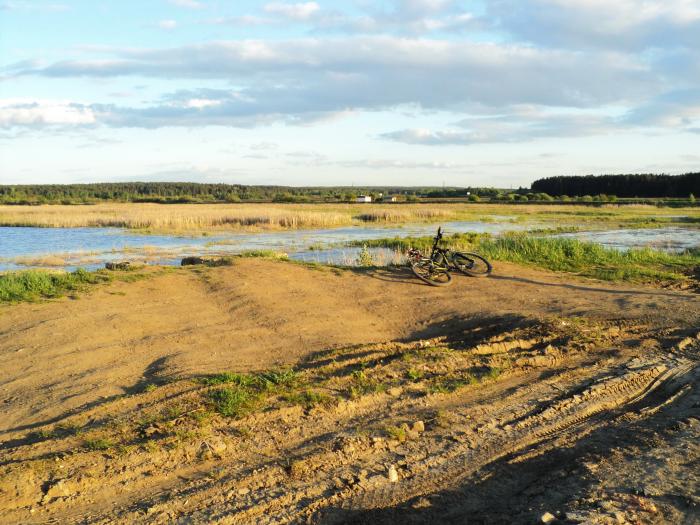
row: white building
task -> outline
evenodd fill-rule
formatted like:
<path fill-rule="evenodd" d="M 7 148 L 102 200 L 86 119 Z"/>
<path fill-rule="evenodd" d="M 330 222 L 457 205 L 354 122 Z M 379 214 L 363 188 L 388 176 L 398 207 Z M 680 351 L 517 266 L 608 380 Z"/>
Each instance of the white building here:
<path fill-rule="evenodd" d="M 359 203 L 370 203 L 372 202 L 372 198 L 371 196 L 361 195 L 356 198 L 356 202 Z"/>

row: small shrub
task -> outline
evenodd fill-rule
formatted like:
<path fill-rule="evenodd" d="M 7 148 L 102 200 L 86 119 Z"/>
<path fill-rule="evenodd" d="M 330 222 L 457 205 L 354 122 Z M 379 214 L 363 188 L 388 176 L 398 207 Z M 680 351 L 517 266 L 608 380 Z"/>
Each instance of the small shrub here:
<path fill-rule="evenodd" d="M 405 442 L 407 438 L 407 432 L 405 427 L 401 426 L 402 427 L 396 426 L 389 426 L 385 428 L 386 434 L 391 438 L 399 441 L 400 442 Z"/>
<path fill-rule="evenodd" d="M 478 383 L 478 380 L 470 374 L 468 374 L 463 377 L 439 378 L 433 381 L 428 387 L 427 392 L 433 394 L 445 394 L 454 392 L 465 386 Z"/>
<path fill-rule="evenodd" d="M 375 265 L 374 259 L 366 244 L 363 244 L 361 249 L 356 260 L 356 265 L 362 267 L 369 267 Z"/>
<path fill-rule="evenodd" d="M 409 369 L 406 374 L 407 377 L 412 381 L 418 381 L 423 378 L 424 374 L 422 371 L 415 369 Z"/>
<path fill-rule="evenodd" d="M 357 370 L 352 373 L 351 378 L 352 382 L 349 389 L 349 394 L 352 399 L 355 399 L 367 394 L 380 392 L 385 390 L 385 385 L 373 379 L 368 377 L 364 370 Z"/>
<path fill-rule="evenodd" d="M 95 438 L 91 439 L 86 439 L 84 443 L 84 447 L 89 450 L 94 451 L 100 451 L 107 450 L 113 447 L 114 443 L 110 439 L 106 438 Z"/>
<path fill-rule="evenodd" d="M 284 399 L 290 403 L 303 406 L 307 410 L 317 406 L 330 406 L 335 403 L 335 399 L 325 394 L 309 390 L 305 390 L 307 391 L 288 394 L 284 396 Z"/>
<path fill-rule="evenodd" d="M 239 387 L 225 387 L 220 389 L 211 390 L 208 394 L 209 399 L 213 402 L 214 408 L 219 414 L 228 417 L 239 417 L 243 415 L 251 409 L 256 400 L 256 396 L 246 389 Z"/>
<path fill-rule="evenodd" d="M 486 372 L 482 377 L 482 379 L 489 380 L 494 380 L 501 376 L 503 372 L 503 368 L 499 367 L 489 367 L 489 368 Z"/>

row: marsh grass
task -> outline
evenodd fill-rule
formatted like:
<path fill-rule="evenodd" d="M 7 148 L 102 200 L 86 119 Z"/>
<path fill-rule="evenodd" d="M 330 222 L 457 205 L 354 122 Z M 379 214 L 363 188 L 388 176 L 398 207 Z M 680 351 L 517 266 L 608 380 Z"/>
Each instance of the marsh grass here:
<path fill-rule="evenodd" d="M 535 236 L 527 233 L 512 233 L 496 237 L 488 234 L 469 233 L 446 236 L 443 245 L 457 251 L 475 251 L 492 260 L 511 262 L 543 268 L 554 271 L 566 272 L 609 281 L 680 283 L 687 281 L 696 267 L 700 266 L 700 250 L 689 250 L 682 253 L 671 253 L 647 248 L 624 251 L 604 247 L 595 243 L 569 238 Z M 386 247 L 404 251 L 413 246 L 427 253 L 432 245 L 432 237 L 369 240 L 363 242 L 372 247 Z"/>
<path fill-rule="evenodd" d="M 9 303 L 24 301 L 33 301 L 44 298 L 53 298 L 62 296 L 68 293 L 84 290 L 88 285 L 109 281 L 111 277 L 101 272 L 89 272 L 83 269 L 79 269 L 71 273 L 30 270 L 0 274 L 0 302 Z"/>
<path fill-rule="evenodd" d="M 481 239 L 477 246 L 478 252 L 495 260 L 501 260 L 531 265 L 555 271 L 568 272 L 610 281 L 657 282 L 676 282 L 688 280 L 688 275 L 700 262 L 700 252 L 691 250 L 678 254 L 674 254 L 648 248 L 624 251 L 607 248 L 595 243 L 581 241 L 576 239 L 564 238 L 536 237 L 522 234 L 513 234 L 500 237 Z"/>
<path fill-rule="evenodd" d="M 284 260 L 288 260 L 288 255 L 285 253 L 272 250 L 264 249 L 258 250 L 250 250 L 244 251 L 237 255 L 238 257 L 249 258 L 264 258 Z"/>
<path fill-rule="evenodd" d="M 696 220 L 700 214 L 698 208 L 661 208 L 639 205 L 614 205 L 592 206 L 520 204 L 516 205 L 467 203 L 391 204 L 200 204 L 105 203 L 87 206 L 55 205 L 26 206 L 18 205 L 0 205 L 0 226 L 81 227 L 109 227 L 126 228 L 149 232 L 179 232 L 186 233 L 229 230 L 266 230 L 320 228 L 330 228 L 355 224 L 394 224 L 414 222 L 441 222 L 453 220 L 469 220 L 487 222 L 552 222 L 563 225 L 594 227 L 600 225 L 653 227 Z"/>

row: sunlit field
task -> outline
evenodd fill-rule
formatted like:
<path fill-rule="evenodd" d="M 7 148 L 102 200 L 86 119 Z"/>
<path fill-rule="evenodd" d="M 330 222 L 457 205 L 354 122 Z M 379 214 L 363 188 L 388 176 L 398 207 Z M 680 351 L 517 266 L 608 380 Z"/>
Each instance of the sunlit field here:
<path fill-rule="evenodd" d="M 165 232 L 198 232 L 232 230 L 262 230 L 329 228 L 361 224 L 395 224 L 415 222 L 441 222 L 463 220 L 554 223 L 558 226 L 617 227 L 650 227 L 673 224 L 700 225 L 700 210 L 696 208 L 666 208 L 647 205 L 625 205 L 605 204 L 597 206 L 567 205 L 518 205 L 467 203 L 443 204 L 422 203 L 418 204 L 224 204 L 120 204 L 19 206 L 13 205 L 0 206 L 0 226 L 81 227 L 118 227 L 139 230 Z"/>

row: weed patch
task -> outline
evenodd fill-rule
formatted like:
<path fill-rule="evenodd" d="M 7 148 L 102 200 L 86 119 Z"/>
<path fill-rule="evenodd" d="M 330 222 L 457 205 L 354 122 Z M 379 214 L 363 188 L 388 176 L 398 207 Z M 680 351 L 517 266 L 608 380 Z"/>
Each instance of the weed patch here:
<path fill-rule="evenodd" d="M 93 451 L 102 451 L 107 450 L 113 447 L 114 443 L 110 439 L 104 438 L 95 438 L 91 439 L 86 439 L 84 443 L 84 447 L 88 450 Z"/>
<path fill-rule="evenodd" d="M 212 387 L 206 394 L 209 401 L 212 405 L 213 410 L 226 417 L 240 417 L 253 409 L 265 398 L 274 394 L 282 394 L 300 385 L 300 379 L 298 373 L 291 369 L 287 370 L 276 370 L 253 374 L 243 374 L 231 372 L 227 372 L 206 377 L 200 380 L 203 384 Z"/>
<path fill-rule="evenodd" d="M 386 389 L 386 385 L 368 376 L 364 370 L 357 370 L 352 373 L 351 382 L 349 389 L 349 397 L 353 400 L 368 394 L 381 392 Z"/>
<path fill-rule="evenodd" d="M 286 401 L 292 404 L 301 406 L 308 410 L 317 406 L 321 406 L 328 407 L 334 405 L 336 402 L 335 398 L 328 395 L 311 390 L 306 390 L 302 392 L 295 392 L 282 396 Z"/>

